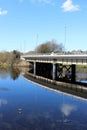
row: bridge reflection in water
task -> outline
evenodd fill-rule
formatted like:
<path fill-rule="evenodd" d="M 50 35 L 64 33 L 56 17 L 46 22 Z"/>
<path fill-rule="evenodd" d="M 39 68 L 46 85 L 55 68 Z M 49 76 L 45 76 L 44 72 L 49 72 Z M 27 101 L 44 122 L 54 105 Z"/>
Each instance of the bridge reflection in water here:
<path fill-rule="evenodd" d="M 55 79 L 55 81 L 51 79 L 43 77 L 44 76 L 34 75 L 32 72 L 32 70 L 24 74 L 24 77 L 31 81 L 32 81 L 41 85 L 41 86 L 45 86 L 47 88 L 51 89 L 55 91 L 57 90 L 68 93 L 69 94 L 76 95 L 74 96 L 82 97 L 87 99 L 87 89 L 85 84 L 81 83 L 74 83 L 74 84 L 70 82 L 69 84 L 69 82 L 65 82 L 57 81 Z"/>

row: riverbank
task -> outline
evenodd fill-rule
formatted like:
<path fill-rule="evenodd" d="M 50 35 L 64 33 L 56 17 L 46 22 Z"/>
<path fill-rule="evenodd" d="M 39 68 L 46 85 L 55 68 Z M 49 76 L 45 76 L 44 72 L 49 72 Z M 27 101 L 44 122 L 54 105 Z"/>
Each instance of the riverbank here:
<path fill-rule="evenodd" d="M 11 67 L 11 64 L 0 64 L 0 69 L 3 68 L 7 68 Z"/>
<path fill-rule="evenodd" d="M 28 67 L 29 65 L 30 64 L 26 61 L 20 60 L 16 60 L 13 64 L 7 63 L 2 63 L 0 64 L 0 68 L 4 68 L 13 67 Z"/>

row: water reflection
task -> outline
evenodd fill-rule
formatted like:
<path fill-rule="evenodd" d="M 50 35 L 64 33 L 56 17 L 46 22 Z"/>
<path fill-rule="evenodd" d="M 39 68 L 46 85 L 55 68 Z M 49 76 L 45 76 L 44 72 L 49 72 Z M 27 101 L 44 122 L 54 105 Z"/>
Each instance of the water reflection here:
<path fill-rule="evenodd" d="M 20 72 L 19 68 L 15 68 L 11 67 L 13 68 L 4 68 L 0 69 L 0 78 L 4 79 L 8 78 L 8 77 L 10 73 L 11 78 L 14 80 L 15 80 L 19 77 L 20 73 Z"/>
<path fill-rule="evenodd" d="M 65 115 L 64 116 L 68 117 L 73 111 L 77 110 L 76 106 L 75 106 L 71 104 L 62 104 L 61 108 L 61 112 Z"/>
<path fill-rule="evenodd" d="M 10 68 L 0 68 L 0 78 L 5 79 L 8 77 L 9 69 Z"/>
<path fill-rule="evenodd" d="M 5 99 L 0 99 L 0 107 L 3 105 L 7 105 L 8 101 Z"/>
<path fill-rule="evenodd" d="M 2 112 L 1 114 L 0 112 L 0 122 L 2 120 L 3 116 Z"/>
<path fill-rule="evenodd" d="M 13 66 L 10 70 L 10 75 L 13 80 L 16 80 L 19 76 L 20 74 L 20 70 L 17 68 L 13 68 Z"/>
<path fill-rule="evenodd" d="M 0 91 L 0 130 L 87 130 L 87 100 L 83 100 L 73 97 L 71 96 L 73 95 L 68 95 L 59 91 L 54 92 L 54 91 L 45 88 L 26 80 L 20 75 L 21 71 L 20 71 L 19 75 L 17 74 L 18 79 L 16 77 L 14 81 L 11 77 L 10 74 L 11 71 L 9 70 L 6 75 L 8 75 L 6 79 L 2 79 L 0 76 L 0 81 L 1 89 L 3 90 L 6 88 L 11 91 Z M 14 70 L 12 73 L 14 72 L 15 74 Z M 11 76 L 14 77 L 16 76 Z"/>
<path fill-rule="evenodd" d="M 9 88 L 5 87 L 0 87 L 0 91 L 9 91 Z"/>

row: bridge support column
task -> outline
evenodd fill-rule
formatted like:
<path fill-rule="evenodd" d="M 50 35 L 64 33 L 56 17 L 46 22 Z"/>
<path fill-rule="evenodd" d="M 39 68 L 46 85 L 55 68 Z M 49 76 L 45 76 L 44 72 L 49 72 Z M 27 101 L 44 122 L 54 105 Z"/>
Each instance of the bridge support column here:
<path fill-rule="evenodd" d="M 76 81 L 76 65 L 74 64 L 72 64 L 72 65 L 71 69 L 72 67 L 71 74 L 72 72 L 71 81 L 74 82 Z"/>
<path fill-rule="evenodd" d="M 57 64 L 57 77 L 58 79 L 63 78 L 63 65 L 61 64 Z"/>
<path fill-rule="evenodd" d="M 56 72 L 57 74 L 56 69 L 56 65 L 57 64 L 53 63 L 53 68 L 52 79 L 55 80 L 56 78 Z"/>
<path fill-rule="evenodd" d="M 34 75 L 36 75 L 36 62 L 34 62 Z"/>

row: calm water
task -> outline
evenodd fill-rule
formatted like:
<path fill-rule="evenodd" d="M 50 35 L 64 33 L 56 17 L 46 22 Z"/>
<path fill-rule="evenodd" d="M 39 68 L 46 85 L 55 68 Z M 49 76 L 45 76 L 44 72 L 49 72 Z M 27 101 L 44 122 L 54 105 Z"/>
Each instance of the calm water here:
<path fill-rule="evenodd" d="M 67 95 L 63 93 L 53 91 L 40 86 L 29 81 L 23 78 L 20 74 L 13 72 L 10 73 L 9 71 L 1 71 L 0 74 L 0 130 L 87 130 L 87 101 L 82 99 L 76 98 L 73 96 Z"/>

